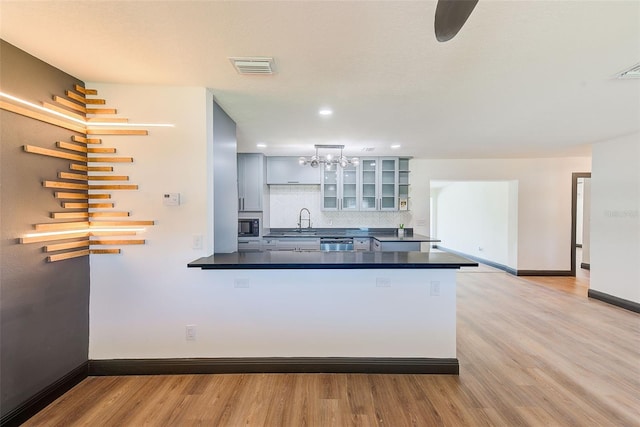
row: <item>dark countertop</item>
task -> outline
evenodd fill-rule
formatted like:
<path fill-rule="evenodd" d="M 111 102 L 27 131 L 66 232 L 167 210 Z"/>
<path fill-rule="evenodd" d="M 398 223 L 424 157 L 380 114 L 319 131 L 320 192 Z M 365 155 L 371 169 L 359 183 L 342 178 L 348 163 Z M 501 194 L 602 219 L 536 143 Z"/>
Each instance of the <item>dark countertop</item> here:
<path fill-rule="evenodd" d="M 325 252 L 317 251 L 266 251 L 264 252 L 237 252 L 225 254 L 216 254 L 195 260 L 187 265 L 192 268 L 233 270 L 254 269 L 458 269 L 462 267 L 477 267 L 478 263 L 450 253 L 438 252 Z"/>
<path fill-rule="evenodd" d="M 272 229 L 262 237 L 265 238 L 298 238 L 302 237 L 309 238 L 333 238 L 366 237 L 373 238 L 382 242 L 439 242 L 440 240 L 427 236 L 414 233 L 412 229 L 406 229 L 404 237 L 398 237 L 396 229 L 382 228 L 371 229 L 337 228 L 317 228 L 312 229 L 303 229 L 300 232 L 295 229 Z"/>

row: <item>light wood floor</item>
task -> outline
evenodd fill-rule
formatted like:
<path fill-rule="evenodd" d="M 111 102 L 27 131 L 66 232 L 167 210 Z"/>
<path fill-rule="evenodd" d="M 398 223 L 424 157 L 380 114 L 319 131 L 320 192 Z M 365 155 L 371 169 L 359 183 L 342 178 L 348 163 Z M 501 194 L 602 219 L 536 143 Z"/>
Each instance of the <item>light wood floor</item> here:
<path fill-rule="evenodd" d="M 401 426 L 640 426 L 640 316 L 564 289 L 565 283 L 556 288 L 484 267 L 475 270 L 467 269 L 458 274 L 458 342 L 460 376 L 332 374 L 282 374 L 103 377 L 88 378 L 29 421 L 28 426 L 192 426 Z"/>

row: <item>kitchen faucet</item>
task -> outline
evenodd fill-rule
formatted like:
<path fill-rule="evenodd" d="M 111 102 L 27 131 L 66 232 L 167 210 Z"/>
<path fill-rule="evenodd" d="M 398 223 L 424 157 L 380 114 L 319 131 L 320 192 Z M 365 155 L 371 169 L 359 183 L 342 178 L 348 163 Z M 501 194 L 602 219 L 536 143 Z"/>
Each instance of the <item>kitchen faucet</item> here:
<path fill-rule="evenodd" d="M 302 208 L 299 213 L 298 226 L 298 228 L 301 232 L 302 228 L 302 222 L 303 220 L 302 215 L 303 211 L 306 211 L 308 214 L 308 218 L 306 219 L 308 223 L 307 228 L 311 228 L 311 216 L 310 211 L 306 208 Z"/>

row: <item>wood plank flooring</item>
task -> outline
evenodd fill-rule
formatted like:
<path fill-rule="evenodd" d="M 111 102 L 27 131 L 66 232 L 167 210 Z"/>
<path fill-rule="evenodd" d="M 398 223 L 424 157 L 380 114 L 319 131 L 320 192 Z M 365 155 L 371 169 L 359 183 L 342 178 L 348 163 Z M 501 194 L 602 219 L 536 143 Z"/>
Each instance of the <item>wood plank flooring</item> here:
<path fill-rule="evenodd" d="M 27 426 L 433 426 L 640 426 L 640 315 L 570 292 L 487 268 L 462 270 L 458 275 L 458 340 L 459 376 L 334 374 L 273 374 L 98 377 L 88 378 L 27 422 Z"/>

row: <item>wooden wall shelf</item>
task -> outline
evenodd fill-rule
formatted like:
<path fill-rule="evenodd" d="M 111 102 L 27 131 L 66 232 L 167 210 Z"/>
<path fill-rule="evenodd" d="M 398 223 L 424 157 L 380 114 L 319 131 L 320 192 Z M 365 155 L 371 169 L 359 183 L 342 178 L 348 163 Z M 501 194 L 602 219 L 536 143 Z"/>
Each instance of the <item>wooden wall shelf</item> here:
<path fill-rule="evenodd" d="M 68 259 L 80 257 L 89 255 L 90 251 L 87 249 L 88 250 L 83 250 L 61 253 L 62 254 L 51 255 L 46 258 L 47 262 L 55 262 Z"/>
<path fill-rule="evenodd" d="M 74 87 L 75 90 L 83 94 L 88 95 L 97 95 L 97 90 L 93 89 L 87 89 L 79 85 L 75 84 Z"/>
<path fill-rule="evenodd" d="M 82 237 L 88 237 L 90 233 L 86 232 L 78 232 L 76 233 L 70 233 L 62 235 L 52 235 L 36 236 L 32 236 L 22 237 L 18 239 L 21 244 L 38 243 L 52 241 L 65 240 L 74 239 Z"/>
<path fill-rule="evenodd" d="M 144 135 L 144 136 L 148 135 L 148 131 L 139 129 L 87 129 L 86 132 L 87 135 Z"/>
<path fill-rule="evenodd" d="M 87 162 L 88 158 L 85 156 L 77 155 L 56 150 L 39 147 L 31 145 L 24 145 L 23 148 L 25 152 L 59 158 L 78 161 L 83 162 Z"/>
<path fill-rule="evenodd" d="M 101 239 L 99 240 L 90 240 L 91 245 L 139 245 L 147 243 L 145 240 L 131 239 L 127 240 L 128 239 L 106 240 Z"/>
<path fill-rule="evenodd" d="M 90 163 L 129 163 L 133 162 L 133 158 L 131 157 L 91 157 L 86 160 Z"/>
<path fill-rule="evenodd" d="M 70 249 L 83 248 L 88 248 L 91 242 L 87 239 L 88 240 L 84 240 L 72 242 L 56 244 L 47 245 L 43 247 L 44 252 L 53 252 Z"/>
<path fill-rule="evenodd" d="M 103 140 L 96 138 L 89 138 L 77 136 L 76 137 L 75 135 L 71 137 L 72 141 L 87 144 L 101 144 Z"/>
<path fill-rule="evenodd" d="M 67 222 L 51 223 L 35 224 L 34 226 L 35 230 L 42 232 L 43 231 L 57 231 L 79 229 L 89 229 L 89 221 L 76 221 L 74 222 Z"/>

